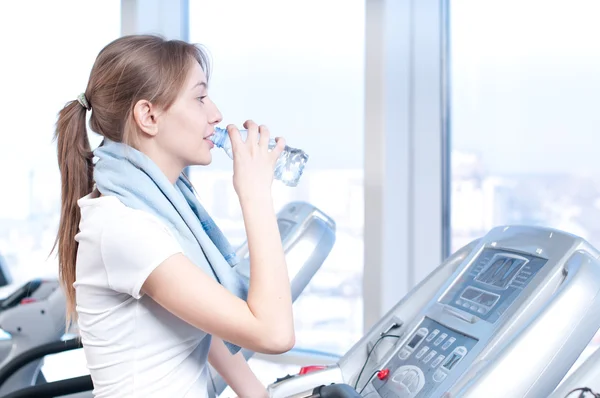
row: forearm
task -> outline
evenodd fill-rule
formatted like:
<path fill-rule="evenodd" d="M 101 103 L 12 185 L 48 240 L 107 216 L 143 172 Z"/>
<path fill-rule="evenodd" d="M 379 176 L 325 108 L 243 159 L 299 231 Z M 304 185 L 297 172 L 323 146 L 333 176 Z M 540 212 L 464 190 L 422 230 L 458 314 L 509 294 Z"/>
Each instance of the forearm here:
<path fill-rule="evenodd" d="M 291 293 L 289 277 L 276 218 L 271 198 L 269 197 L 249 199 L 242 202 L 242 208 L 247 235 L 250 259 L 250 285 L 247 302 L 250 309 L 257 319 L 275 329 L 283 336 L 293 336 L 294 331 Z"/>
<path fill-rule="evenodd" d="M 233 390 L 240 398 L 255 398 L 268 397 L 265 387 L 260 382 L 250 368 L 241 352 L 233 356 L 220 338 L 213 336 L 209 354 L 209 362 Z"/>

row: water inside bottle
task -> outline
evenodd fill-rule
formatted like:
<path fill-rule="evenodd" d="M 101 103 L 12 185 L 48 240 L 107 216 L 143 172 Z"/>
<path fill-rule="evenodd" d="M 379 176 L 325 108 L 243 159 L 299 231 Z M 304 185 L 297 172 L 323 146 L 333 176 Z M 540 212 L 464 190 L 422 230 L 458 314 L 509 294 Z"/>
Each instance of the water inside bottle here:
<path fill-rule="evenodd" d="M 274 174 L 274 178 L 281 181 L 286 185 L 292 187 L 296 187 L 303 172 L 309 157 L 303 150 L 290 147 L 286 145 L 275 166 Z M 228 138 L 227 130 L 216 127 L 215 134 L 209 138 L 217 147 L 224 148 L 230 157 L 232 157 L 231 150 L 231 145 Z M 271 138 L 268 146 L 271 151 L 276 145 L 276 140 Z M 239 130 L 245 141 L 247 132 L 246 130 Z"/>
<path fill-rule="evenodd" d="M 287 147 L 285 148 L 277 162 L 274 172 L 274 177 L 288 186 L 293 187 L 297 186 L 298 182 L 304 171 L 304 167 L 308 159 L 308 155 L 299 149 Z"/>

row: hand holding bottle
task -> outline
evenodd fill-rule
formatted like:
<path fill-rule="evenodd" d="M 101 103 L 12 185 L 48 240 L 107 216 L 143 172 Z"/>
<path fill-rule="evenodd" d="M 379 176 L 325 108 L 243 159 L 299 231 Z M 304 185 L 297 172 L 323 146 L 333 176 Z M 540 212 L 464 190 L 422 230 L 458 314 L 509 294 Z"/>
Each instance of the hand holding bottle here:
<path fill-rule="evenodd" d="M 247 140 L 243 140 L 238 129 L 233 125 L 226 126 L 231 143 L 234 162 L 233 184 L 240 201 L 257 198 L 261 199 L 270 198 L 275 165 L 285 146 L 284 138 L 278 138 L 275 147 L 269 149 L 270 133 L 266 126 L 259 126 L 249 119 L 244 124 L 248 135 Z"/>
<path fill-rule="evenodd" d="M 285 146 L 283 152 L 281 152 L 275 166 L 274 178 L 282 182 L 289 187 L 296 187 L 303 173 L 305 165 L 309 157 L 303 150 Z M 216 147 L 223 149 L 228 156 L 232 159 L 234 158 L 233 149 L 228 130 L 219 127 L 215 127 L 215 132 L 209 139 L 214 143 Z M 244 142 L 248 141 L 248 130 L 239 131 L 241 137 Z M 268 139 L 268 146 L 270 150 L 276 147 L 277 143 L 275 139 Z M 253 137 L 253 142 L 257 138 Z"/>

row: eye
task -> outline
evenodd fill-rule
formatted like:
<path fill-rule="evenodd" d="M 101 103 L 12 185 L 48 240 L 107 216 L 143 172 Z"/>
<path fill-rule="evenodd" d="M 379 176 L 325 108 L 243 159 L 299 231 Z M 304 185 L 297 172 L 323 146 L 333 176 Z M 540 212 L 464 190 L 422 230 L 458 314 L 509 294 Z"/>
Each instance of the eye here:
<path fill-rule="evenodd" d="M 197 97 L 198 100 L 202 103 L 204 103 L 204 98 L 208 97 L 205 95 L 206 96 Z"/>

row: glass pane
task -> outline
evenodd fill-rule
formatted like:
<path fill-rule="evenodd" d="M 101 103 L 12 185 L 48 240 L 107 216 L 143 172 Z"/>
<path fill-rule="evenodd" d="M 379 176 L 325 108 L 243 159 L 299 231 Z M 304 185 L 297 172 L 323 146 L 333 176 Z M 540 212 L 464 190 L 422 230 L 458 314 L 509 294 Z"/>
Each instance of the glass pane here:
<path fill-rule="evenodd" d="M 312 203 L 337 221 L 337 240 L 332 252 L 305 292 L 295 304 L 297 346 L 342 354 L 360 337 L 362 328 L 363 211 L 363 174 L 364 28 L 365 0 L 313 0 L 295 1 L 259 0 L 250 2 L 243 0 L 191 0 L 190 5 L 190 41 L 206 46 L 211 55 L 213 67 L 209 93 L 224 115 L 222 127 L 232 122 L 240 127 L 247 118 L 269 126 L 272 135 L 284 136 L 289 146 L 304 149 L 310 157 L 305 174 L 296 188 L 287 187 L 277 181 L 272 184 L 277 211 L 290 201 L 301 200 Z M 214 149 L 212 166 L 192 170 L 192 179 L 204 204 L 234 244 L 243 243 L 245 236 L 238 200 L 232 186 L 232 162 L 222 151 Z"/>
<path fill-rule="evenodd" d="M 3 131 L 0 137 L 0 164 L 2 188 L 0 192 L 0 250 L 17 282 L 49 273 L 55 275 L 58 269 L 55 255 L 48 258 L 56 236 L 60 207 L 60 180 L 53 137 L 57 114 L 64 105 L 85 90 L 90 70 L 100 49 L 120 35 L 120 0 L 53 0 L 47 2 L 9 1 L 0 3 L 0 36 L 11 39 L 3 40 L 3 60 L 1 65 L 0 84 L 2 91 L 0 98 L 0 118 L 3 122 Z"/>
<path fill-rule="evenodd" d="M 4 38 L 2 44 L 2 62 L 0 66 L 0 119 L 3 123 L 0 138 L 0 183 L 0 255 L 5 258 L 17 286 L 26 280 L 46 275 L 57 276 L 57 262 L 55 254 L 49 257 L 56 236 L 60 207 L 60 180 L 53 134 L 58 112 L 69 101 L 85 90 L 90 70 L 100 49 L 120 35 L 120 0 L 53 0 L 49 1 L 0 1 L 0 36 Z M 49 381 L 87 373 L 83 352 L 78 351 L 49 358 L 43 370 Z"/>
<path fill-rule="evenodd" d="M 452 247 L 453 251 L 497 225 L 508 224 L 543 225 L 570 232 L 588 239 L 595 246 L 600 247 L 600 170 L 597 165 L 599 138 L 600 115 L 597 98 L 600 91 L 600 24 L 596 21 L 600 11 L 600 2 L 593 0 L 566 0 L 554 1 L 532 0 L 456 0 L 451 3 L 451 54 L 452 208 Z M 592 345 L 600 344 L 600 336 Z"/>

